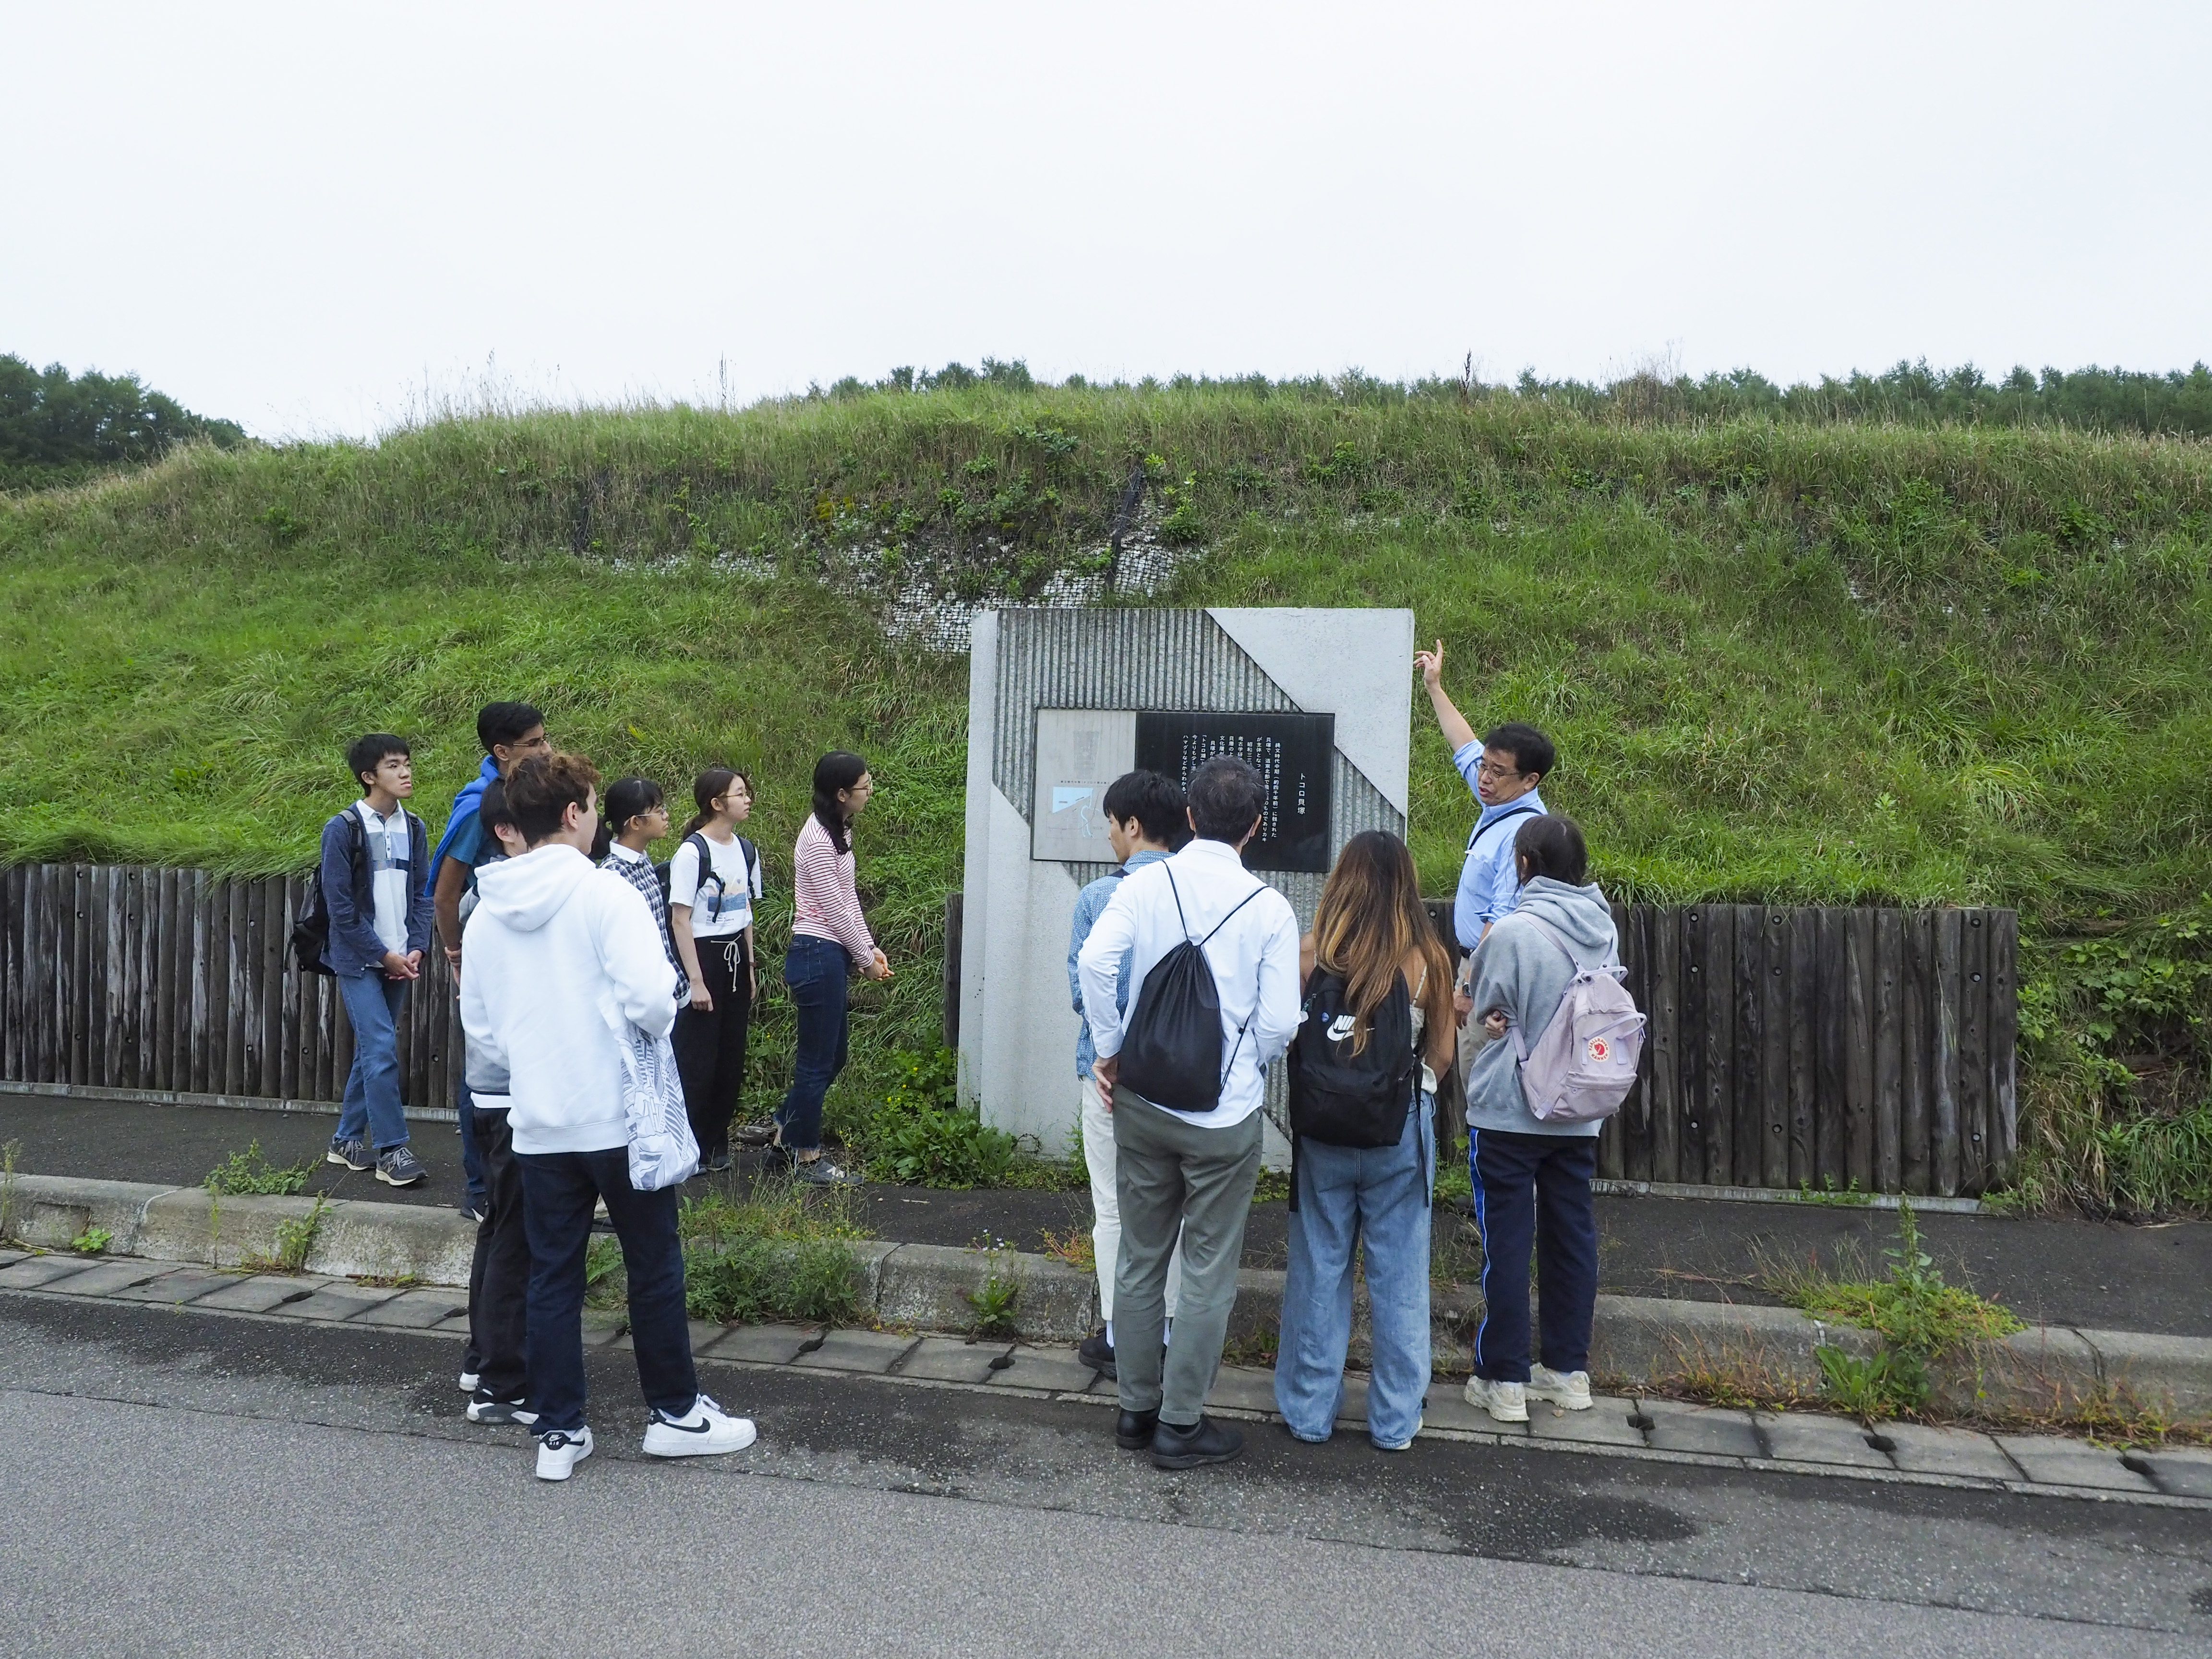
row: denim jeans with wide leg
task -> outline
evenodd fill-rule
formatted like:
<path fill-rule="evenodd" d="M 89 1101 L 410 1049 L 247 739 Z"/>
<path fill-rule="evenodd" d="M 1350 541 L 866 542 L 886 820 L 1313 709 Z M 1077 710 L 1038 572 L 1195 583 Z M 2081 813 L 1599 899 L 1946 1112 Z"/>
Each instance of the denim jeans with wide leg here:
<path fill-rule="evenodd" d="M 1475 1212 L 1484 1254 L 1482 1285 L 1486 1309 L 1476 1335 L 1474 1371 L 1486 1380 L 1526 1382 L 1530 1372 L 1529 1261 L 1533 1244 L 1536 1262 L 1540 1359 L 1547 1367 L 1563 1375 L 1587 1370 L 1598 1279 L 1598 1243 L 1590 1187 L 1595 1167 L 1595 1136 L 1534 1134 L 1479 1129 L 1473 1131 L 1469 1152 Z"/>
<path fill-rule="evenodd" d="M 1369 1436 L 1379 1446 L 1396 1449 L 1418 1431 L 1431 1376 L 1430 1270 L 1434 1160 L 1433 1096 L 1423 1091 L 1397 1146 L 1368 1149 L 1345 1148 L 1302 1139 L 1297 1155 L 1297 1206 L 1289 1213 L 1288 1260 L 1274 1385 L 1278 1405 L 1292 1435 L 1314 1443 L 1328 1439 L 1341 1402 L 1346 1358 L 1353 1317 L 1353 1251 L 1361 1243 L 1370 1306 L 1373 1353 L 1368 1407 Z"/>
<path fill-rule="evenodd" d="M 410 981 L 386 979 L 380 967 L 374 965 L 359 974 L 336 975 L 353 1034 L 354 1053 L 333 1143 L 368 1139 L 379 1153 L 408 1142 L 409 1135 L 399 1093 L 399 1072 L 396 1052 L 396 1026 Z"/>
<path fill-rule="evenodd" d="M 786 957 L 786 981 L 798 1017 L 793 1081 L 775 1115 L 785 1149 L 797 1152 L 811 1152 L 820 1146 L 823 1103 L 827 1091 L 846 1063 L 848 1050 L 848 984 L 850 960 L 842 946 L 830 940 L 802 935 L 793 937 Z"/>
<path fill-rule="evenodd" d="M 520 1168 L 532 1267 L 527 1302 L 526 1345 L 529 1407 L 538 1415 L 537 1431 L 574 1431 L 585 1425 L 586 1389 L 581 1336 L 586 1255 L 595 1202 L 603 1198 L 622 1249 L 628 1285 L 628 1317 L 641 1391 L 648 1407 L 676 1415 L 687 1414 L 698 1393 L 686 1314 L 684 1267 L 678 1230 L 678 1190 L 638 1191 L 630 1185 L 626 1146 L 599 1151 L 514 1155 Z"/>

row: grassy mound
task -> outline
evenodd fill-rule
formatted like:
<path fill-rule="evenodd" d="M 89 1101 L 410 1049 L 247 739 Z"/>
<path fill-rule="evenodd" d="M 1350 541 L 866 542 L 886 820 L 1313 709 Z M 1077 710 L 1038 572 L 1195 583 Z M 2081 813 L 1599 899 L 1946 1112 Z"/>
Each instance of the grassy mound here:
<path fill-rule="evenodd" d="M 473 708 L 495 696 L 538 701 L 559 742 L 677 787 L 715 760 L 755 771 L 759 838 L 781 898 L 812 757 L 836 744 L 867 753 L 884 787 L 861 830 L 862 873 L 899 978 L 863 993 L 860 1065 L 836 1109 L 858 1130 L 894 1048 L 925 1049 L 936 1019 L 935 921 L 960 868 L 965 665 L 899 643 L 897 624 L 934 598 L 1016 602 L 1105 576 L 1115 534 L 1189 559 L 1157 602 L 1411 605 L 1423 635 L 1448 641 L 1448 683 L 1473 720 L 1534 719 L 1559 738 L 1564 764 L 1547 795 L 1585 823 L 1606 884 L 1624 896 L 2015 904 L 2041 972 L 2027 1011 L 2049 1182 L 2127 1203 L 2130 1180 L 2191 1204 L 2189 1160 L 2203 1161 L 2207 948 L 2196 920 L 2212 883 L 2212 797 L 2202 759 L 2212 734 L 2212 447 L 2188 440 L 2096 436 L 2061 429 L 1625 420 L 1519 395 L 1335 395 L 1326 389 L 979 387 L 783 402 L 728 415 L 668 409 L 450 421 L 366 445 L 183 453 L 144 472 L 0 502 L 0 858 L 124 858 L 261 871 L 299 866 L 346 791 L 338 750 L 352 732 L 388 726 L 416 739 L 418 804 L 434 821 L 474 766 Z M 1469 805 L 1418 702 L 1413 841 L 1428 887 L 1449 890 Z M 2093 1142 L 2148 1110 L 2172 1149 L 2119 1178 Z M 757 1099 L 776 1087 L 784 1025 L 771 1007 Z"/>

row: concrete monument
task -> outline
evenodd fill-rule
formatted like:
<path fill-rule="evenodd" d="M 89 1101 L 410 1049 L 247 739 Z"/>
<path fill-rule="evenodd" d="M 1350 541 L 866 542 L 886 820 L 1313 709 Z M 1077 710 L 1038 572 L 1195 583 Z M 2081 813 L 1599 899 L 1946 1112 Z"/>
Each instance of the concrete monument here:
<path fill-rule="evenodd" d="M 1310 922 L 1326 873 L 1346 839 L 1370 827 L 1405 834 L 1409 761 L 1413 613 L 1384 609 L 1022 610 L 979 616 L 973 629 L 959 1026 L 962 1089 L 991 1125 L 1033 1138 L 1047 1154 L 1062 1154 L 1070 1140 L 1076 1025 L 1065 964 L 1074 900 L 1082 885 L 1113 868 L 1101 804 L 1109 783 L 1138 765 L 1182 780 L 1212 754 L 1234 753 L 1253 762 L 1269 783 L 1269 801 L 1246 865 L 1289 896 L 1302 924 Z M 1270 1163 L 1286 1161 L 1287 1150 L 1269 1130 Z"/>

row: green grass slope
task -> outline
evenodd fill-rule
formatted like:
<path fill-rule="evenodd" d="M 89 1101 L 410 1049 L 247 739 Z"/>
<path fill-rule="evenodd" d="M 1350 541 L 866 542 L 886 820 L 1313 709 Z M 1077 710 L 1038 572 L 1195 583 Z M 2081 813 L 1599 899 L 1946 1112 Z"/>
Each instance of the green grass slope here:
<path fill-rule="evenodd" d="M 2027 1011 L 2054 1180 L 2125 1202 L 2203 1203 L 2181 1142 L 2130 1152 L 2112 1133 L 2146 1116 L 2181 1133 L 2204 1102 L 2205 954 L 2193 932 L 2211 880 L 2212 446 L 2049 429 L 1618 421 L 1512 394 L 1364 398 L 1224 386 L 1139 390 L 980 388 L 784 402 L 730 414 L 665 410 L 454 420 L 364 445 L 191 453 L 78 489 L 0 498 L 0 859 L 90 856 L 266 870 L 299 866 L 345 792 L 339 748 L 358 729 L 397 728 L 417 741 L 418 804 L 432 819 L 474 767 L 473 708 L 493 696 L 539 701 L 560 742 L 676 787 L 714 760 L 754 769 L 771 872 L 785 868 L 813 755 L 835 744 L 867 752 L 884 787 L 860 837 L 864 873 L 902 976 L 869 1010 L 865 1053 L 922 1042 L 935 1021 L 934 920 L 959 871 L 965 665 L 894 643 L 884 621 L 929 593 L 1018 602 L 1101 568 L 1117 524 L 1189 554 L 1164 602 L 1407 605 L 1448 647 L 1448 683 L 1472 720 L 1534 719 L 1559 738 L 1563 764 L 1547 795 L 1589 830 L 1602 880 L 1624 896 L 2016 904 L 2042 969 Z M 1469 806 L 1408 672 L 1415 731 L 1413 842 L 1430 890 L 1449 890 Z M 872 1057 L 844 1094 L 849 1122 L 882 1077 Z"/>

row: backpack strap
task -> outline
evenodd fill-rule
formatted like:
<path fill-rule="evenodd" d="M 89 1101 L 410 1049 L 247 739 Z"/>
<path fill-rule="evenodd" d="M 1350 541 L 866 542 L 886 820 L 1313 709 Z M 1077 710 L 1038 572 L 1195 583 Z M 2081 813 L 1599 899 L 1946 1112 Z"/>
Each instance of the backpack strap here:
<path fill-rule="evenodd" d="M 1467 854 L 1471 854 L 1480 839 L 1492 830 L 1504 823 L 1522 816 L 1544 816 L 1535 807 L 1517 807 L 1492 819 L 1487 823 L 1479 823 L 1472 832 L 1466 850 Z"/>
<path fill-rule="evenodd" d="M 1204 938 L 1194 942 L 1201 949 L 1240 910 L 1262 890 L 1267 890 L 1267 884 L 1261 883 L 1226 914 Z"/>

